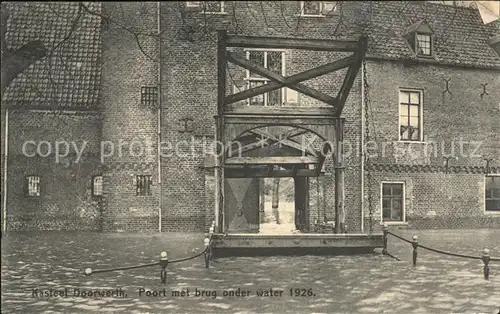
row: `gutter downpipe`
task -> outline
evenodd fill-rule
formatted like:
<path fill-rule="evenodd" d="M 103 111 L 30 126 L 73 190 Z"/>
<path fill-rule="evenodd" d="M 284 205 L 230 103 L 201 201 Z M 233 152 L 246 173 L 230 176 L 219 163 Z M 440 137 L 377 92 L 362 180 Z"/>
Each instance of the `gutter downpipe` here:
<path fill-rule="evenodd" d="M 361 156 L 361 232 L 364 233 L 364 168 L 365 164 L 364 160 L 365 154 L 364 146 L 365 146 L 364 140 L 365 132 L 364 109 L 365 103 L 365 98 L 364 94 L 365 90 L 364 83 L 364 69 L 365 68 L 361 67 L 361 152 L 360 150 Z M 366 56 L 365 59 L 366 61 Z"/>
<path fill-rule="evenodd" d="M 8 128 L 9 120 L 9 110 L 7 107 L 5 117 L 5 130 L 4 163 L 4 176 L 2 194 L 3 198 L 2 209 L 2 229 L 5 234 L 7 230 L 7 202 L 8 172 L 7 174 L 8 168 L 8 143 L 9 135 L 8 137 L 9 126 Z"/>
<path fill-rule="evenodd" d="M 162 105 L 162 52 L 161 29 L 161 3 L 160 0 L 157 4 L 157 21 L 158 43 L 158 85 L 157 89 L 158 95 L 157 123 L 157 149 L 158 157 L 157 155 L 158 178 L 159 199 L 158 220 L 158 231 L 162 233 L 162 187 L 161 164 L 161 129 L 162 121 L 161 117 L 162 109 L 161 111 Z"/>

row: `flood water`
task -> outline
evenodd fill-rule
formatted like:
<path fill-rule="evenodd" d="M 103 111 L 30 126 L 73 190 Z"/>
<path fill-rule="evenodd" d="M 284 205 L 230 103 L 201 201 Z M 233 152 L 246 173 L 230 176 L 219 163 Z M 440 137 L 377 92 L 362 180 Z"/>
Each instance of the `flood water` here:
<path fill-rule="evenodd" d="M 390 237 L 389 252 L 398 257 L 401 261 L 377 254 L 351 256 L 255 257 L 215 259 L 207 270 L 202 257 L 168 266 L 168 284 L 160 284 L 160 266 L 132 270 L 94 274 L 86 277 L 82 271 L 88 267 L 95 269 L 125 266 L 158 261 L 160 251 L 167 250 L 170 260 L 193 255 L 203 249 L 203 234 L 116 234 L 47 232 L 43 233 L 11 233 L 2 237 L 2 313 L 84 313 L 91 312 L 124 313 L 498 313 L 500 309 L 500 262 L 491 262 L 491 278 L 487 282 L 483 277 L 483 263 L 479 260 L 470 260 L 440 255 L 420 249 L 417 268 L 411 265 L 411 245 Z M 492 256 L 500 257 L 500 230 L 485 230 L 403 231 L 397 230 L 393 231 L 407 238 L 418 234 L 420 243 L 443 250 L 480 256 L 483 248 L 488 246 Z M 95 291 L 116 291 L 109 297 L 88 297 L 83 294 Z M 62 296 L 43 296 L 49 290 L 63 292 Z"/>

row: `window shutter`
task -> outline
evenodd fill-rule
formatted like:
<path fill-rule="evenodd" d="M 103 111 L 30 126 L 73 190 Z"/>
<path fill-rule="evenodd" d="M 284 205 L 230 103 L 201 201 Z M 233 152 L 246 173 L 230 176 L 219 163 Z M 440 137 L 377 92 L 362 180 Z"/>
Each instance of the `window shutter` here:
<path fill-rule="evenodd" d="M 292 89 L 288 88 L 286 88 L 286 103 L 289 104 L 297 104 L 298 102 L 298 92 Z"/>

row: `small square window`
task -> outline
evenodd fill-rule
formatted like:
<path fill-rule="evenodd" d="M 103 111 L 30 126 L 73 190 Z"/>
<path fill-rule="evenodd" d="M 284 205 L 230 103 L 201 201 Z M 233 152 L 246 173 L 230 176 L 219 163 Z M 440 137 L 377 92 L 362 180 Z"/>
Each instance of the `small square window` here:
<path fill-rule="evenodd" d="M 25 186 L 26 196 L 35 197 L 36 197 L 40 196 L 41 192 L 40 191 L 40 177 L 38 176 L 28 176 L 26 177 Z"/>
<path fill-rule="evenodd" d="M 148 196 L 152 195 L 151 187 L 152 185 L 152 176 L 150 175 L 137 175 L 136 178 L 136 195 L 139 196 Z"/>
<path fill-rule="evenodd" d="M 95 196 L 102 196 L 103 194 L 103 177 L 99 175 L 100 176 L 94 176 L 92 180 L 92 195 Z"/>
<path fill-rule="evenodd" d="M 157 87 L 151 87 L 145 86 L 141 88 L 141 104 L 146 105 L 155 105 L 157 104 L 158 94 Z"/>

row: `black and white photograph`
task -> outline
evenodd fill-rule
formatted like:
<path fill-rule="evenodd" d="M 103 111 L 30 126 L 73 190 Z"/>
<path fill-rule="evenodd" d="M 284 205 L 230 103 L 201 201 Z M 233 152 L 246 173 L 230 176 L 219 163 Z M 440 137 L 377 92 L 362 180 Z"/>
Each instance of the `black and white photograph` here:
<path fill-rule="evenodd" d="M 3 1 L 1 5 L 1 161 L 1 313 L 226 313 L 243 314 L 280 313 L 317 314 L 342 313 L 500 314 L 500 1 L 350 1 L 161 1 L 157 2 Z"/>

